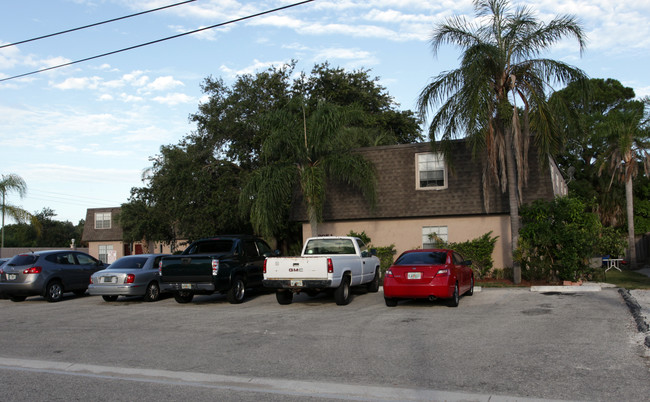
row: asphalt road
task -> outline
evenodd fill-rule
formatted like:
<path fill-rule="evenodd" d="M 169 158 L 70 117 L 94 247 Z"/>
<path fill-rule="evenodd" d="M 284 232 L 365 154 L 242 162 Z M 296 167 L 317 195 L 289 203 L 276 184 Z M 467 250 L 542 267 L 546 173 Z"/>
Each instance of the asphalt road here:
<path fill-rule="evenodd" d="M 487 289 L 461 299 L 459 308 L 449 308 L 442 303 L 404 301 L 394 308 L 385 307 L 382 293 L 356 292 L 349 306 L 337 306 L 327 294 L 312 298 L 302 294 L 289 306 L 278 305 L 273 294 L 255 294 L 240 305 L 229 305 L 224 296 L 197 296 L 191 304 L 180 305 L 170 297 L 155 303 L 123 298 L 108 304 L 99 297 L 67 295 L 61 303 L 49 303 L 37 296 L 19 304 L 0 299 L 0 401 L 108 400 L 113 401 L 208 400 L 407 400 L 646 400 L 650 391 L 650 356 L 626 304 L 616 289 L 585 293 L 539 293 L 524 289 Z"/>

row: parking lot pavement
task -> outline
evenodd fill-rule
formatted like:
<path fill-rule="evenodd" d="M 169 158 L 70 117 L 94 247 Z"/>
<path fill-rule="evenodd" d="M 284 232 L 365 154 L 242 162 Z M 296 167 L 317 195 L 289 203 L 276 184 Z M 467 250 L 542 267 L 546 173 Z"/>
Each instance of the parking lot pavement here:
<path fill-rule="evenodd" d="M 169 297 L 153 304 L 133 298 L 106 304 L 100 297 L 76 297 L 69 295 L 60 303 L 48 303 L 37 296 L 19 304 L 0 299 L 2 322 L 0 329 L 0 382 L 14 400 L 48 399 L 36 384 L 40 379 L 67 392 L 58 399 L 88 398 L 98 400 L 168 400 L 181 394 L 148 381 L 152 369 L 180 375 L 184 380 L 177 387 L 198 399 L 254 400 L 255 395 L 301 400 L 293 391 L 306 386 L 339 388 L 337 398 L 353 399 L 341 393 L 347 385 L 358 392 L 385 387 L 386 400 L 401 390 L 419 399 L 460 399 L 473 400 L 534 398 L 569 400 L 645 400 L 650 389 L 649 361 L 626 303 L 616 289 L 584 293 L 538 293 L 525 289 L 484 289 L 470 297 L 461 297 L 459 308 L 449 308 L 442 302 L 401 301 L 396 308 L 385 307 L 382 293 L 356 292 L 349 306 L 336 306 L 332 297 L 299 295 L 290 306 L 279 306 L 273 294 L 253 295 L 240 305 L 230 305 L 223 296 L 198 296 L 193 303 L 179 304 Z M 277 384 L 276 393 L 235 382 L 224 388 L 223 376 L 257 384 Z M 65 369 L 45 372 L 30 368 L 34 360 Z M 81 376 L 74 367 L 103 371 L 106 377 Z M 209 379 L 199 389 L 191 384 L 198 377 Z M 131 380 L 122 377 L 141 370 L 142 378 Z M 327 398 L 307 391 L 316 401 Z M 105 392 L 98 397 L 89 391 Z M 24 362 L 11 364 L 12 358 Z"/>

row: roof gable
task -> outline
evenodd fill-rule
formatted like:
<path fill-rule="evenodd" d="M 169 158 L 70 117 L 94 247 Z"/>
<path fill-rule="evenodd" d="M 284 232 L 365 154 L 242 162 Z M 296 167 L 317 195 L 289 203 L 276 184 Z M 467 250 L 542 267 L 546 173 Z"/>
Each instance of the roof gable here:
<path fill-rule="evenodd" d="M 121 209 L 117 206 L 112 208 L 101 208 L 87 209 L 87 213 L 82 236 L 82 241 L 88 242 L 91 241 L 121 241 L 123 236 L 123 231 L 119 223 L 117 218 Z M 111 215 L 111 227 L 106 229 L 99 229 L 95 228 L 95 217 L 97 213 L 105 213 L 110 211 Z"/>

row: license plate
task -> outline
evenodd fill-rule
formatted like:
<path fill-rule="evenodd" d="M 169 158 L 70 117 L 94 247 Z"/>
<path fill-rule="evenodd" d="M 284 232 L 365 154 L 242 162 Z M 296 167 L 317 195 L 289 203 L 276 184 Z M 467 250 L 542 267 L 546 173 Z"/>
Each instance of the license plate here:
<path fill-rule="evenodd" d="M 421 279 L 422 273 L 420 272 L 408 272 L 407 275 L 407 279 Z"/>
<path fill-rule="evenodd" d="M 16 274 L 7 274 L 7 280 L 16 280 L 17 276 Z"/>
<path fill-rule="evenodd" d="M 181 284 L 181 289 L 192 289 L 192 285 L 191 284 L 187 284 L 183 283 L 185 284 Z"/>
<path fill-rule="evenodd" d="M 117 283 L 117 277 L 102 277 L 102 283 Z"/>
<path fill-rule="evenodd" d="M 300 287 L 303 286 L 303 281 L 301 280 L 291 280 L 290 282 L 290 286 Z"/>

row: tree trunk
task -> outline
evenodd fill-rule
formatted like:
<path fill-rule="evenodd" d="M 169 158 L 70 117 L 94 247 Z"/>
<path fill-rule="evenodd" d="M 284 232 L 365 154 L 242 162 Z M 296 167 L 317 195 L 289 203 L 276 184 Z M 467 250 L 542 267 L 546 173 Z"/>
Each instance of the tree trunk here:
<path fill-rule="evenodd" d="M 508 130 L 509 132 L 505 133 L 506 157 L 506 172 L 508 191 L 511 233 L 511 248 L 513 259 L 513 282 L 518 285 L 521 281 L 521 267 L 519 263 L 514 260 L 514 255 L 518 245 L 519 228 L 520 224 L 518 208 L 517 183 L 517 179 L 515 163 L 515 158 L 513 146 L 512 130 Z"/>
<path fill-rule="evenodd" d="M 309 206 L 308 207 L 308 215 L 311 228 L 311 237 L 315 237 L 318 236 L 318 221 L 316 212 L 313 207 Z"/>
<path fill-rule="evenodd" d="M 633 270 L 637 268 L 637 263 L 635 243 L 634 223 L 633 200 L 633 185 L 631 175 L 625 183 L 626 203 L 627 216 L 628 226 L 628 245 L 630 266 Z"/>

